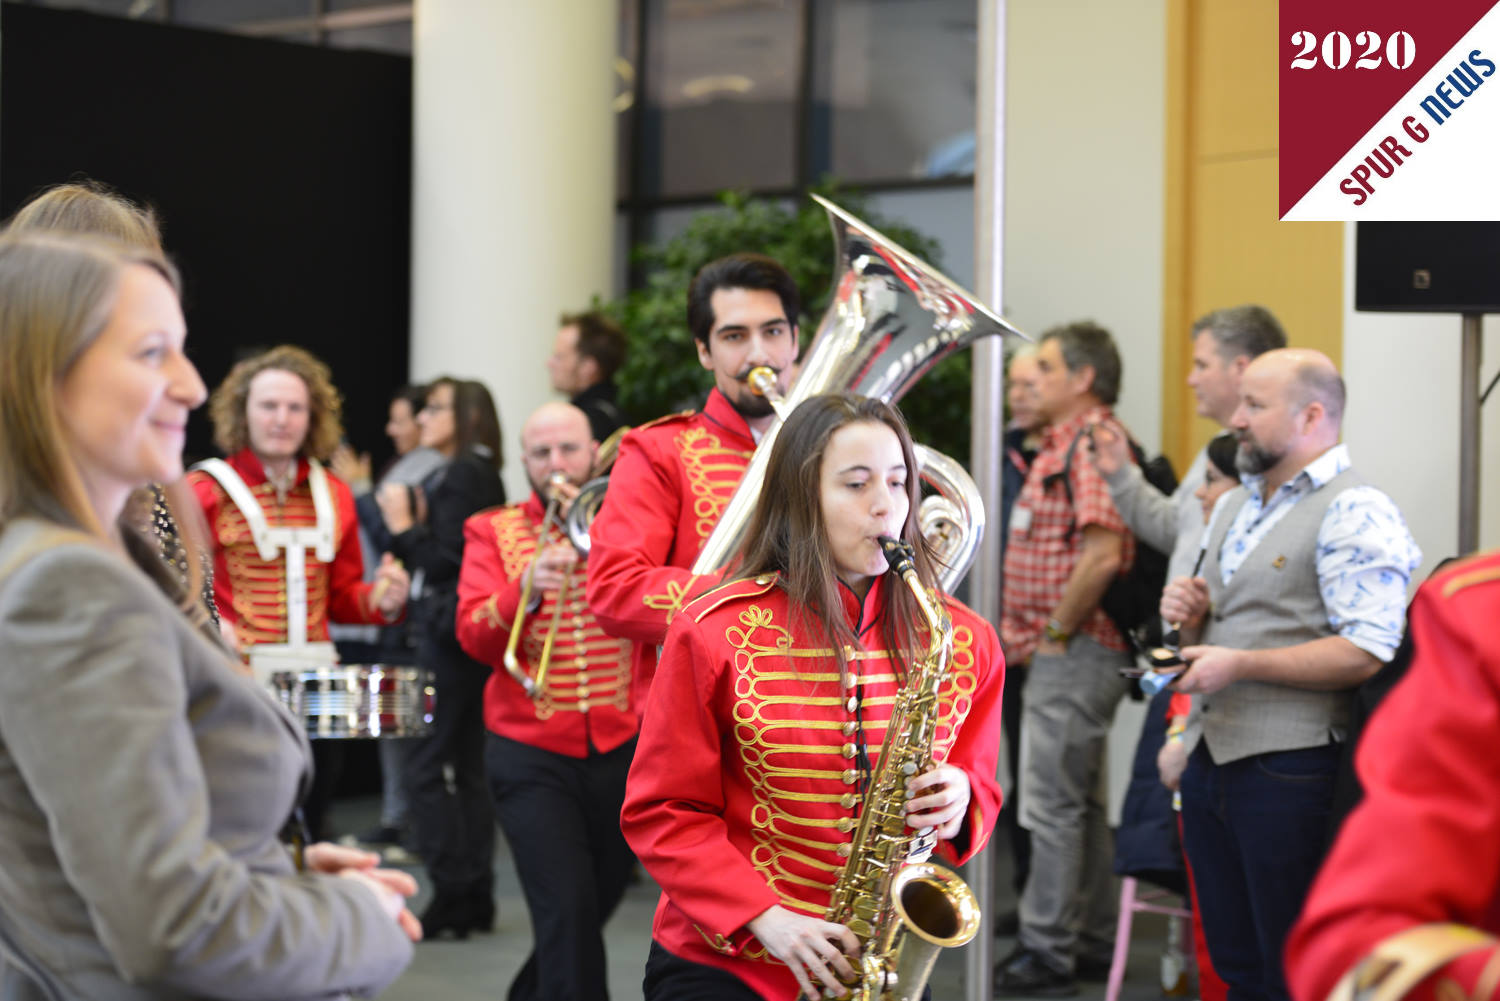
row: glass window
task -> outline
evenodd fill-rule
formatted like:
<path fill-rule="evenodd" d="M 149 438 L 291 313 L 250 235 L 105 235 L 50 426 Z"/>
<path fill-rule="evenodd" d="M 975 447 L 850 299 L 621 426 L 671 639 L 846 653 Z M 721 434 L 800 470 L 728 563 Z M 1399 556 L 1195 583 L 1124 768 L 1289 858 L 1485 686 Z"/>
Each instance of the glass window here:
<path fill-rule="evenodd" d="M 171 18 L 173 22 L 186 25 L 221 28 L 228 30 L 252 27 L 258 22 L 272 22 L 314 17 L 314 0 L 171 0 Z"/>
<path fill-rule="evenodd" d="M 37 0 L 38 5 L 53 8 L 85 11 L 98 14 L 148 20 L 157 20 L 161 18 L 164 0 Z"/>
<path fill-rule="evenodd" d="M 409 20 L 400 22 L 326 31 L 326 44 L 330 47 L 371 50 L 397 54 L 410 55 L 412 51 L 412 25 Z"/>
<path fill-rule="evenodd" d="M 846 181 L 872 181 L 973 175 L 977 56 L 977 9 L 973 0 L 834 0 L 818 5 L 817 56 L 812 62 L 813 137 L 809 156 L 812 177 L 828 172 Z"/>
<path fill-rule="evenodd" d="M 639 4 L 636 0 L 620 0 L 617 30 L 617 55 L 615 63 L 614 104 L 617 137 L 616 152 L 617 156 L 616 189 L 617 198 L 627 198 L 631 192 L 631 166 L 633 151 L 633 134 L 636 118 L 636 87 L 639 58 L 638 46 Z"/>
<path fill-rule="evenodd" d="M 730 188 L 759 189 L 792 186 L 796 179 L 798 100 L 802 57 L 804 0 L 642 0 L 646 23 L 645 84 L 647 91 L 642 132 L 641 181 L 636 197 L 703 195 Z"/>

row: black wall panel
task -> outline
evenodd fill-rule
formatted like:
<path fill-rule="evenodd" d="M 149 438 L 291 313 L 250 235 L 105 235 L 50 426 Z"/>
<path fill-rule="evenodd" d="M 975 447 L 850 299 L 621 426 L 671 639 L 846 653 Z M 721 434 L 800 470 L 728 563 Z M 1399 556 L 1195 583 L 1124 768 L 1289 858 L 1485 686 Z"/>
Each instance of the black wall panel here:
<path fill-rule="evenodd" d="M 1381 222 L 1357 224 L 1355 309 L 1371 311 L 1481 313 L 1500 312 L 1500 222 Z"/>
<path fill-rule="evenodd" d="M 190 353 L 211 388 L 243 354 L 282 342 L 304 346 L 328 362 L 346 399 L 346 429 L 356 445 L 383 451 L 386 400 L 408 375 L 411 121 L 411 59 L 402 56 L 334 50 L 8 3 L 0 5 L 0 212 L 7 216 L 41 187 L 86 175 L 156 207 L 164 225 L 164 242 L 184 273 Z M 212 453 L 205 407 L 194 417 L 187 450 L 195 457 Z"/>

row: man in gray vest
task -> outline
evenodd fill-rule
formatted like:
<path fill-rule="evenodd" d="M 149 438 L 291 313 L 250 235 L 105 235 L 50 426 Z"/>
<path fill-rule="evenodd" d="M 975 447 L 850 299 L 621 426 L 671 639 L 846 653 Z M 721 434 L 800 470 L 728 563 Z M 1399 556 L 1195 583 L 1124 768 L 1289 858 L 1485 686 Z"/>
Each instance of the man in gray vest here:
<path fill-rule="evenodd" d="M 1112 500 L 1128 527 L 1141 541 L 1170 556 L 1167 580 L 1192 573 L 1203 531 L 1203 517 L 1195 493 L 1203 482 L 1207 460 L 1206 446 L 1198 452 L 1170 499 L 1146 481 L 1139 467 L 1129 459 L 1126 441 L 1103 428 L 1093 436 L 1093 460 L 1108 482 Z M 1192 326 L 1192 365 L 1187 381 L 1196 398 L 1196 413 L 1227 428 L 1238 405 L 1241 378 L 1249 363 L 1267 351 L 1286 347 L 1287 337 L 1275 316 L 1262 306 L 1250 304 L 1215 310 L 1199 318 Z"/>
<path fill-rule="evenodd" d="M 1174 687 L 1194 695 L 1203 733 L 1180 783 L 1185 846 L 1196 879 L 1205 933 L 1214 967 L 1229 986 L 1231 1001 L 1287 999 L 1281 959 L 1284 942 L 1323 856 L 1339 749 L 1347 723 L 1349 692 L 1390 659 L 1401 639 L 1408 579 L 1422 557 L 1394 503 L 1352 470 L 1346 446 L 1338 444 L 1345 386 L 1331 360 L 1314 350 L 1282 349 L 1265 353 L 1246 368 L 1230 425 L 1238 436 L 1242 486 L 1221 497 L 1208 526 L 1203 576 L 1174 578 L 1163 595 L 1161 615 L 1182 627 L 1187 668 Z"/>

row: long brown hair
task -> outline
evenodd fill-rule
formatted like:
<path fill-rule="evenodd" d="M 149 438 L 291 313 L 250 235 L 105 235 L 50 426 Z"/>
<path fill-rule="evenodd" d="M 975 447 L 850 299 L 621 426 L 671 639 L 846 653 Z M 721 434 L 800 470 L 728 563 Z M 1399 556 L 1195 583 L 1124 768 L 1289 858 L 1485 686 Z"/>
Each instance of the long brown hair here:
<path fill-rule="evenodd" d="M 90 234 L 108 238 L 119 242 L 160 252 L 162 248 L 159 223 L 153 210 L 136 204 L 101 182 L 87 180 L 54 185 L 40 192 L 19 209 L 6 224 L 9 233 L 42 231 Z"/>
<path fill-rule="evenodd" d="M 106 534 L 88 500 L 62 428 L 57 393 L 64 378 L 107 325 L 125 267 L 137 264 L 153 268 L 178 290 L 177 272 L 158 252 L 75 234 L 36 231 L 0 236 L 0 527 L 21 516 L 33 516 L 102 536 Z"/>
<path fill-rule="evenodd" d="M 22 206 L 7 223 L 6 235 L 37 232 L 68 233 L 101 237 L 162 255 L 160 223 L 153 209 L 131 201 L 100 181 L 84 180 L 47 187 Z M 177 529 L 177 538 L 186 557 L 186 593 L 191 596 L 201 591 L 208 529 L 194 494 L 184 478 L 174 483 L 161 485 L 160 498 Z M 121 516 L 123 523 L 138 531 L 149 525 L 158 494 L 150 485 L 133 491 Z M 184 606 L 191 615 L 197 612 Z"/>
<path fill-rule="evenodd" d="M 833 433 L 853 423 L 882 423 L 896 434 L 908 472 L 905 486 L 910 508 L 899 535 L 913 548 L 918 576 L 929 590 L 936 588 L 935 558 L 919 527 L 920 486 L 914 448 L 905 421 L 896 409 L 880 400 L 847 393 L 812 396 L 797 407 L 781 428 L 772 449 L 759 502 L 746 533 L 735 572 L 736 580 L 776 572 L 793 606 L 806 622 L 814 622 L 832 647 L 842 674 L 846 664 L 844 647 L 857 641 L 843 614 L 840 587 L 821 506 L 822 462 Z M 909 655 L 918 647 L 918 632 L 926 625 L 909 590 L 903 586 L 889 589 L 883 632 L 888 651 Z"/>
<path fill-rule="evenodd" d="M 498 471 L 503 463 L 503 452 L 498 414 L 492 396 L 483 383 L 473 380 L 463 380 L 448 376 L 442 376 L 432 380 L 427 389 L 428 398 L 439 385 L 451 387 L 455 434 L 455 455 L 472 454 Z"/>

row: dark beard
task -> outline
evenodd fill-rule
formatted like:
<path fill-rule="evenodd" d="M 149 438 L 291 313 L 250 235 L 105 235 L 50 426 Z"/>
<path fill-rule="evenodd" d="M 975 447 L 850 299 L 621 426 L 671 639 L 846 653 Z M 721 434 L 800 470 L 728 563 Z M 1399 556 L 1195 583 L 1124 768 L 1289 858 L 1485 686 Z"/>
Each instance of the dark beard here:
<path fill-rule="evenodd" d="M 775 410 L 770 400 L 756 393 L 747 386 L 743 392 L 728 400 L 735 411 L 748 420 L 763 418 L 774 415 Z"/>
<path fill-rule="evenodd" d="M 1235 460 L 1236 467 L 1242 475 L 1260 475 L 1278 463 L 1283 456 L 1266 450 L 1243 438 L 1240 441 Z"/>

